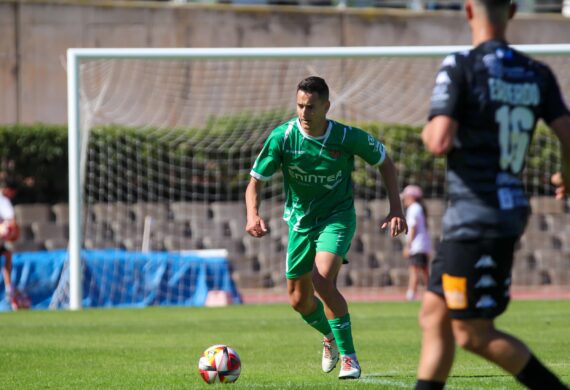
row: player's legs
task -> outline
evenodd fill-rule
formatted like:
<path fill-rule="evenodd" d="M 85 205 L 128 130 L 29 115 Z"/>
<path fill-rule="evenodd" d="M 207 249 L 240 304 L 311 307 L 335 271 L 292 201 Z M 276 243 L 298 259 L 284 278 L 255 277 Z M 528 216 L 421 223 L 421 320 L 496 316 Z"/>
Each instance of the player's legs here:
<path fill-rule="evenodd" d="M 355 229 L 355 218 L 353 212 L 333 218 L 320 228 L 316 242 L 315 269 L 313 275 L 313 281 L 315 289 L 325 304 L 325 310 L 341 356 L 342 364 L 339 375 L 339 379 L 354 379 L 360 377 L 361 370 L 357 360 L 353 342 L 350 318 L 346 301 L 338 289 L 336 283 L 338 274 L 349 248 Z"/>
<path fill-rule="evenodd" d="M 444 300 L 441 296 L 429 291 L 424 294 L 422 301 L 422 305 L 419 316 L 419 321 L 422 332 L 422 343 L 417 376 L 419 381 L 445 383 L 450 371 L 453 362 L 455 350 L 455 343 L 452 331 L 450 317 Z"/>
<path fill-rule="evenodd" d="M 479 355 L 495 363 L 508 372 L 514 375 L 518 374 L 523 368 L 530 358 L 530 351 L 521 341 L 510 335 L 500 331 L 495 328 L 493 320 L 481 319 L 472 319 L 468 320 L 452 320 L 452 327 L 454 336 L 458 345 L 471 352 Z"/>
<path fill-rule="evenodd" d="M 317 299 L 314 295 L 311 273 L 308 273 L 295 279 L 287 279 L 287 286 L 290 304 L 293 309 L 304 316 L 311 314 L 316 310 L 318 305 L 316 302 Z"/>
<path fill-rule="evenodd" d="M 323 303 L 315 296 L 313 287 L 312 274 L 315 255 L 314 234 L 308 233 L 301 233 L 290 230 L 289 237 L 288 252 L 286 262 L 286 268 L 287 286 L 290 303 L 293 309 L 301 314 L 304 321 L 319 332 L 328 339 L 333 339 L 332 332 L 324 311 Z"/>
<path fill-rule="evenodd" d="M 315 259 L 315 268 L 313 272 L 313 284 L 316 291 L 319 296 L 324 303 L 325 313 L 328 319 L 332 319 L 344 316 L 348 313 L 348 309 L 346 301 L 340 292 L 337 288 L 336 283 L 338 273 L 342 265 L 343 257 L 327 252 L 317 252 Z"/>
<path fill-rule="evenodd" d="M 343 257 L 333 253 L 327 252 L 317 252 L 315 260 L 315 269 L 313 273 L 313 283 L 316 291 L 319 296 L 324 302 L 326 314 L 339 351 L 341 355 L 342 365 L 339 375 L 340 379 L 355 379 L 360 377 L 361 371 L 356 355 L 353 341 L 351 325 L 347 302 L 338 289 L 336 285 L 337 276 L 343 261 Z"/>

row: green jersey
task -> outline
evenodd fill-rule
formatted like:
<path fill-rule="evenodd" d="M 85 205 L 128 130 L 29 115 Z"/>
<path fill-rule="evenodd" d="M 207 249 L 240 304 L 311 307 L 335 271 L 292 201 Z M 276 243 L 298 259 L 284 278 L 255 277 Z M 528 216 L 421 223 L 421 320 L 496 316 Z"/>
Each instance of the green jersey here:
<path fill-rule="evenodd" d="M 319 225 L 334 214 L 350 211 L 354 212 L 353 192 L 351 175 L 354 167 L 354 156 L 358 155 L 371 165 L 379 165 L 384 161 L 386 154 L 384 145 L 365 131 L 330 120 L 324 135 L 317 137 L 312 137 L 303 130 L 297 117 L 274 129 L 267 139 L 262 150 L 256 160 L 250 174 L 258 180 L 269 180 L 280 168 L 284 176 L 285 206 L 283 218 L 293 230 L 303 232 Z"/>

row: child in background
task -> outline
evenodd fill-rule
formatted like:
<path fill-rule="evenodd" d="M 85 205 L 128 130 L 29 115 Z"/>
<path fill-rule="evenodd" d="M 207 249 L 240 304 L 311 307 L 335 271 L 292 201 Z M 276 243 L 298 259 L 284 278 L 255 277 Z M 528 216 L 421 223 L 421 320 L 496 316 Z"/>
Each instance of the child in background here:
<path fill-rule="evenodd" d="M 403 251 L 403 257 L 410 259 L 408 288 L 406 294 L 406 299 L 410 301 L 417 298 L 417 293 L 418 283 L 420 279 L 426 287 L 427 286 L 428 276 L 428 263 L 432 249 L 431 239 L 428 232 L 427 217 L 427 210 L 422 200 L 423 193 L 420 187 L 415 185 L 407 185 L 401 194 L 406 212 L 406 219 L 409 229 L 406 239 L 406 244 Z"/>

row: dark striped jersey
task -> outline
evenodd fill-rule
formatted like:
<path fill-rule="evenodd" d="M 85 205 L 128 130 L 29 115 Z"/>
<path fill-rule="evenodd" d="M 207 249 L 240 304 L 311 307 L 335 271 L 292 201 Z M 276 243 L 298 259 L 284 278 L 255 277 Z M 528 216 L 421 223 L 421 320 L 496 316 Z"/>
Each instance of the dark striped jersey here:
<path fill-rule="evenodd" d="M 547 124 L 568 113 L 555 77 L 548 66 L 509 47 L 505 41 L 489 40 L 468 51 L 452 54 L 445 58 L 437 75 L 431 98 L 430 119 L 439 115 L 451 116 L 459 125 L 452 149 L 447 156 L 447 182 L 450 206 L 444 218 L 444 238 L 451 239 L 515 236 L 521 234 L 524 229 L 529 205 L 520 176 L 537 122 L 541 117 Z"/>

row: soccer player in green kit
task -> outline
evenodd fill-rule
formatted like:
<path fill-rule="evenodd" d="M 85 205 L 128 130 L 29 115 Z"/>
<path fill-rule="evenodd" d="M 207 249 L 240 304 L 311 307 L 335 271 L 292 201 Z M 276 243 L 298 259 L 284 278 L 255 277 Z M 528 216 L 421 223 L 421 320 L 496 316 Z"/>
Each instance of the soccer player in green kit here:
<path fill-rule="evenodd" d="M 285 204 L 284 219 L 289 225 L 289 239 L 286 266 L 287 287 L 291 306 L 299 313 L 306 322 L 324 336 L 323 345 L 322 369 L 326 372 L 332 371 L 341 357 L 340 379 L 358 379 L 361 372 L 353 343 L 350 318 L 346 301 L 336 286 L 337 275 L 346 257 L 356 226 L 351 175 L 353 170 L 354 156 L 359 156 L 372 165 L 378 166 L 389 195 L 390 211 L 380 228 L 389 228 L 392 238 L 408 230 L 401 206 L 395 167 L 387 155 L 383 144 L 362 130 L 327 119 L 326 115 L 330 106 L 328 85 L 322 78 L 312 76 L 303 80 L 297 85 L 296 104 L 298 117 L 275 128 L 268 137 L 250 173 L 252 177 L 245 193 L 247 216 L 246 231 L 254 237 L 263 237 L 267 232 L 267 225 L 259 214 L 260 194 L 262 182 L 269 180 L 280 168 L 284 176 Z"/>

